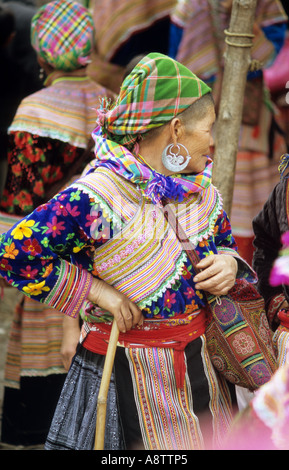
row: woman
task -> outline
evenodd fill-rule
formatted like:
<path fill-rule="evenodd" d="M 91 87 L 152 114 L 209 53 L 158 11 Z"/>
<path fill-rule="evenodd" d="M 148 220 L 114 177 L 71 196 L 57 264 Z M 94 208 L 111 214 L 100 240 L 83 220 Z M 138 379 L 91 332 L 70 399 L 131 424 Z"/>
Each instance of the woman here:
<path fill-rule="evenodd" d="M 94 132 L 96 158 L 91 169 L 81 178 L 17 224 L 3 236 L 0 246 L 1 275 L 10 283 L 30 296 L 76 319 L 80 311 L 84 321 L 80 346 L 72 365 L 58 405 L 46 444 L 46 449 L 93 449 L 97 397 L 112 319 L 116 320 L 120 333 L 114 368 L 109 389 L 105 449 L 137 448 L 156 449 L 198 449 L 217 447 L 230 424 L 232 410 L 228 386 L 213 369 L 206 347 L 205 330 L 205 301 L 204 289 L 214 295 L 224 294 L 233 286 L 237 275 L 251 276 L 250 268 L 239 258 L 227 218 L 217 191 L 211 183 L 212 162 L 207 155 L 212 144 L 211 131 L 216 116 L 209 87 L 181 64 L 159 53 L 152 53 L 143 58 L 125 79 L 115 104 L 108 109 L 98 110 L 98 126 Z M 202 271 L 197 276 L 172 226 L 165 220 L 164 209 L 169 203 L 201 258 L 199 266 Z M 28 238 L 38 245 L 42 251 L 29 258 L 23 249 Z M 22 270 L 24 262 L 35 273 L 32 281 Z M 5 257 L 5 253 L 13 253 L 14 259 Z"/>
<path fill-rule="evenodd" d="M 69 178 L 72 166 L 77 164 L 76 173 L 81 171 L 85 165 L 83 159 L 95 121 L 94 107 L 98 107 L 101 98 L 108 95 L 113 98 L 113 93 L 89 79 L 86 72 L 94 45 L 94 31 L 92 19 L 88 11 L 76 2 L 66 1 L 54 1 L 41 8 L 32 20 L 31 31 L 31 40 L 43 73 L 47 76 L 45 83 L 45 88 L 27 97 L 23 100 L 9 129 L 10 138 L 8 159 L 9 169 L 6 184 L 1 202 L 1 208 L 6 212 L 18 215 L 28 214 L 38 205 L 47 200 L 47 192 L 51 193 L 51 185 L 58 183 L 56 187 L 60 188 Z"/>
<path fill-rule="evenodd" d="M 287 17 L 279 0 L 257 0 L 253 33 L 252 60 L 262 65 L 260 70 L 249 72 L 245 91 L 242 121 L 236 165 L 235 180 L 231 216 L 232 231 L 240 253 L 251 265 L 253 252 L 253 240 L 252 219 L 261 209 L 278 180 L 278 173 L 277 168 L 280 155 L 286 151 L 286 145 L 283 137 L 277 133 L 272 134 L 275 117 L 263 83 L 263 69 L 271 65 L 283 44 L 285 36 Z M 171 15 L 172 19 L 170 47 L 170 55 L 190 69 L 213 88 L 216 104 L 218 105 L 224 63 L 225 30 L 229 28 L 232 4 L 232 0 L 200 0 L 179 0 Z"/>
<path fill-rule="evenodd" d="M 1 202 L 0 234 L 16 223 L 16 217 L 21 218 L 49 199 L 72 177 L 81 172 L 87 162 L 94 157 L 89 145 L 92 130 L 95 126 L 95 108 L 99 106 L 99 101 L 106 96 L 114 97 L 113 93 L 86 77 L 86 70 L 94 44 L 93 21 L 88 11 L 77 2 L 56 1 L 47 4 L 38 10 L 32 19 L 31 28 L 32 45 L 37 54 L 38 60 L 47 75 L 44 88 L 26 97 L 19 106 L 9 131 L 8 162 L 9 166 L 6 184 Z M 43 305 L 24 295 L 14 314 L 9 341 L 5 372 L 5 389 L 2 426 L 2 442 L 18 445 L 31 445 L 44 443 L 63 382 L 79 337 L 79 327 L 72 321 L 73 332 L 65 328 L 63 336 L 62 328 L 63 318 L 58 311 Z M 33 279 L 33 270 L 29 272 L 30 262 L 22 268 Z M 39 247 L 27 246 L 28 251 L 32 257 Z"/>

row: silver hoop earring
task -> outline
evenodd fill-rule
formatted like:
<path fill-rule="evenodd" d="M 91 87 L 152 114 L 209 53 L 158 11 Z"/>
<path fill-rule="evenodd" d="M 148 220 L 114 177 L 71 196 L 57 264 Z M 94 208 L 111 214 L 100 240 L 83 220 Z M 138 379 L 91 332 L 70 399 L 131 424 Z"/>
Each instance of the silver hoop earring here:
<path fill-rule="evenodd" d="M 175 173 L 182 171 L 186 168 L 191 158 L 187 149 L 184 145 L 180 144 L 171 144 L 166 147 L 162 153 L 162 161 L 164 166 L 169 170 Z M 185 156 L 181 155 L 181 148 L 185 150 L 186 154 Z M 172 152 L 175 147 L 177 150 L 176 152 Z"/>

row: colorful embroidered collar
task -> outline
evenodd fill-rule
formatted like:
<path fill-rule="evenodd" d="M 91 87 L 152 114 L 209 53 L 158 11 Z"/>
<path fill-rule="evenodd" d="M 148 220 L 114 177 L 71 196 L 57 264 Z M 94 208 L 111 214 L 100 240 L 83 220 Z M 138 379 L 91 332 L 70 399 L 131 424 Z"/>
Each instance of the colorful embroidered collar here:
<path fill-rule="evenodd" d="M 133 154 L 125 147 L 103 137 L 101 133 L 101 128 L 97 127 L 92 134 L 95 142 L 95 153 L 96 157 L 91 164 L 91 168 L 88 172 L 92 171 L 98 167 L 105 167 L 110 169 L 138 186 L 146 199 L 148 199 L 156 204 L 165 199 L 175 199 L 180 203 L 190 194 L 200 192 L 209 187 L 211 183 L 212 162 L 208 157 L 208 162 L 204 171 L 196 175 L 184 175 L 166 176 L 155 171 L 135 158 Z"/>

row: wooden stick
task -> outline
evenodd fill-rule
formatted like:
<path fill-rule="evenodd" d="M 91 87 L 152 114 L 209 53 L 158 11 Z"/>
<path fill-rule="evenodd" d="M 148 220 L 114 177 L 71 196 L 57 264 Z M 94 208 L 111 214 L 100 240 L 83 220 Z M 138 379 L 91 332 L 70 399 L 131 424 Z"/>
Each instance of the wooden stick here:
<path fill-rule="evenodd" d="M 233 0 L 229 31 L 228 30 L 226 39 L 227 49 L 224 56 L 225 60 L 220 104 L 216 128 L 214 160 L 213 175 L 213 183 L 219 190 L 223 198 L 224 208 L 230 217 L 231 212 L 234 184 L 236 162 L 243 108 L 245 87 L 247 79 L 247 75 L 251 61 L 251 52 L 254 21 L 257 1 L 255 0 Z"/>
<path fill-rule="evenodd" d="M 95 445 L 94 450 L 103 450 L 104 446 L 105 428 L 106 420 L 107 398 L 110 381 L 114 362 L 115 355 L 119 334 L 119 332 L 116 321 L 114 319 L 112 326 L 107 352 L 104 365 L 103 374 L 100 387 L 97 404 L 97 417 L 96 424 L 95 441 Z"/>

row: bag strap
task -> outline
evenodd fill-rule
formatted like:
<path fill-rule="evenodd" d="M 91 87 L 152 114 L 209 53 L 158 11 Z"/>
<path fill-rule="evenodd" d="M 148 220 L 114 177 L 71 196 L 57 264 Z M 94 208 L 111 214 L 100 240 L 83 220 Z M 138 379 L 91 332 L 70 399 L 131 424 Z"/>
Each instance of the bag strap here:
<path fill-rule="evenodd" d="M 189 259 L 196 273 L 199 273 L 201 270 L 196 266 L 200 260 L 199 256 L 195 250 L 192 244 L 178 220 L 169 203 L 163 207 L 163 212 L 166 219 L 170 225 L 173 229 L 178 239 L 186 252 Z M 207 298 L 208 304 L 208 308 L 212 309 L 210 304 L 215 300 L 220 306 L 221 301 L 220 297 L 216 296 L 204 291 Z"/>
<path fill-rule="evenodd" d="M 163 208 L 163 212 L 166 219 L 175 232 L 178 239 L 187 253 L 187 255 L 193 266 L 196 272 L 201 272 L 196 266 L 200 260 L 199 256 L 194 249 L 192 244 L 178 220 L 174 212 L 170 206 L 170 204 L 165 204 L 167 205 Z"/>

